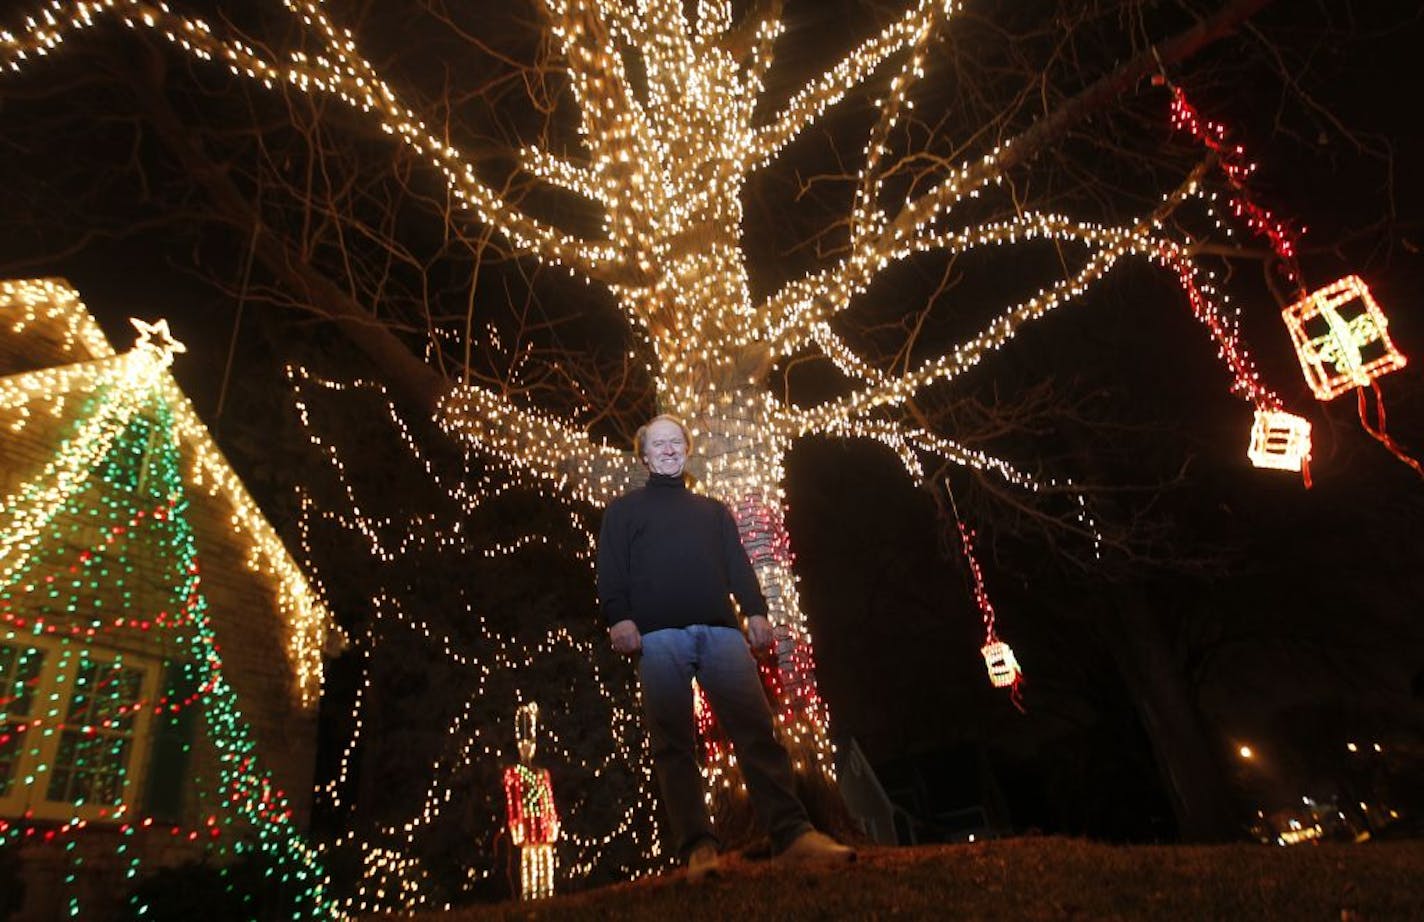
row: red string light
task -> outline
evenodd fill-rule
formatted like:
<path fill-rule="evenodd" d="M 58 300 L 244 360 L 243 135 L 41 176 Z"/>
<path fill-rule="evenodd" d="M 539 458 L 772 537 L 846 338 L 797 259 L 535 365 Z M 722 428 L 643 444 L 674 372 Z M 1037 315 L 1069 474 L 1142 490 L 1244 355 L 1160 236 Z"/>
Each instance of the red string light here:
<path fill-rule="evenodd" d="M 1023 713 L 1022 693 L 1023 675 L 1010 646 L 999 638 L 996 630 L 994 609 L 986 588 L 982 572 L 973 551 L 974 533 L 960 520 L 956 509 L 956 521 L 964 554 L 972 579 L 975 602 L 982 615 L 985 632 L 985 640 L 981 652 L 985 658 L 991 681 L 997 687 L 1006 687 L 1010 689 L 1010 698 L 1015 707 Z"/>
<path fill-rule="evenodd" d="M 1188 100 L 1182 90 L 1175 85 L 1170 85 L 1172 96 L 1170 120 L 1173 127 L 1190 134 L 1217 155 L 1217 161 L 1232 190 L 1231 208 L 1234 215 L 1244 221 L 1252 231 L 1267 239 L 1280 261 L 1281 270 L 1294 285 L 1301 287 L 1301 278 L 1297 263 L 1296 241 L 1304 229 L 1298 232 L 1285 221 L 1254 201 L 1248 192 L 1246 181 L 1257 166 L 1246 158 L 1244 147 L 1228 143 L 1228 132 L 1224 125 L 1204 118 Z"/>

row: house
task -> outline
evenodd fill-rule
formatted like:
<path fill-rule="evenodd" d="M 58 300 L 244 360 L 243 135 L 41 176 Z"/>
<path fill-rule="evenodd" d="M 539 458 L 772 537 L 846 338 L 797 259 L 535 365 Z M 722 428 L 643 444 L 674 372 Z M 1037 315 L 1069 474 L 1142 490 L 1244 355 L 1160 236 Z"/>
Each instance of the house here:
<path fill-rule="evenodd" d="M 220 863 L 250 845 L 316 889 L 324 878 L 302 836 L 309 817 L 324 648 L 342 639 L 323 603 L 225 460 L 167 368 L 182 351 L 163 323 L 137 323 L 133 348 L 117 353 L 72 288 L 60 279 L 0 281 L 0 847 L 17 861 L 24 894 L 19 920 L 110 916 L 145 872 L 205 855 Z"/>

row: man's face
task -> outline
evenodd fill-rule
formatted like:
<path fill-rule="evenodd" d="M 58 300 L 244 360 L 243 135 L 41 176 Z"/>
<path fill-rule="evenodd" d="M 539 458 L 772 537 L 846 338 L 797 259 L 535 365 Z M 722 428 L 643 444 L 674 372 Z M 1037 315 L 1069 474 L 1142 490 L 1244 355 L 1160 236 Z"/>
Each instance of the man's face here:
<path fill-rule="evenodd" d="M 652 472 L 673 477 L 682 474 L 686 459 L 687 445 L 680 427 L 669 420 L 659 420 L 651 425 L 645 434 L 644 449 L 644 461 Z"/>

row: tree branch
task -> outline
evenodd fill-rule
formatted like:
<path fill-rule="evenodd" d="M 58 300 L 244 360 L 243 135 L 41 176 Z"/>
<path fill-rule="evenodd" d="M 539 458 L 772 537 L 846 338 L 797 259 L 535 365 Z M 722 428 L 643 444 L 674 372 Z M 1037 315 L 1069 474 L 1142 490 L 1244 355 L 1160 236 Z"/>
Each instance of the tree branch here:
<path fill-rule="evenodd" d="M 977 162 L 964 163 L 954 174 L 906 206 L 879 236 L 863 238 L 846 258 L 819 273 L 787 284 L 765 301 L 757 311 L 772 332 L 772 352 L 784 355 L 804 341 L 811 327 L 843 309 L 886 264 L 924 246 L 918 241 L 928 227 L 950 206 L 1004 176 L 1010 168 L 1028 161 L 1039 151 L 1160 67 L 1181 61 L 1227 35 L 1271 0 L 1232 0 L 1216 14 L 1133 59 L 1113 73 L 1102 78 L 1043 119 Z"/>
<path fill-rule="evenodd" d="M 178 117 L 158 87 L 162 63 L 156 53 L 149 58 L 150 73 L 131 80 L 136 97 L 160 139 L 198 185 L 228 224 L 252 234 L 254 258 L 274 276 L 295 300 L 339 325 L 352 342 L 379 367 L 390 370 L 393 389 L 405 400 L 432 412 L 438 399 L 448 388 L 448 382 L 413 354 L 407 345 L 375 317 L 370 307 L 356 301 L 311 264 L 301 252 L 266 226 L 260 214 L 224 168 L 213 162 Z"/>
<path fill-rule="evenodd" d="M 356 110 L 373 115 L 381 129 L 421 155 L 443 175 L 452 195 L 481 222 L 490 225 L 530 255 L 601 281 L 630 282 L 608 242 L 582 240 L 525 214 L 476 177 L 468 159 L 453 145 L 431 133 L 369 64 L 356 54 L 348 32 L 338 29 L 323 15 L 315 18 L 321 31 L 313 37 L 342 65 L 300 52 L 291 53 L 289 62 L 263 56 L 245 41 L 217 39 L 208 23 L 198 18 L 176 15 L 157 5 L 131 0 L 113 11 L 127 26 L 148 28 L 193 56 L 223 62 L 235 73 L 244 73 L 270 88 L 287 83 L 307 93 L 326 93 L 341 99 Z M 37 24 L 0 45 L 0 69 L 19 70 L 23 61 L 61 45 L 66 33 L 93 23 L 73 18 L 53 27 Z"/>
<path fill-rule="evenodd" d="M 600 507 L 628 490 L 645 473 L 633 454 L 590 439 L 587 432 L 570 427 L 553 416 L 522 409 L 503 397 L 479 387 L 458 387 L 441 401 L 436 417 L 444 431 L 561 487 L 566 487 L 577 497 Z"/>
<path fill-rule="evenodd" d="M 932 383 L 949 380 L 977 365 L 985 355 L 1011 338 L 1023 322 L 1038 317 L 1067 300 L 1075 292 L 1094 282 L 1112 268 L 1121 254 L 1114 250 L 1104 249 L 1094 254 L 1079 272 L 1056 283 L 1051 289 L 1019 303 L 1003 313 L 982 333 L 947 354 L 925 363 L 910 373 L 858 391 L 810 410 L 797 412 L 805 431 L 824 431 L 827 426 L 838 425 L 865 416 L 880 406 L 903 403 L 917 391 Z"/>
<path fill-rule="evenodd" d="M 1251 16 L 1269 4 L 1272 0 L 1231 0 L 1217 13 L 1137 56 L 1114 72 L 1101 78 L 1025 131 L 976 162 L 965 164 L 953 175 L 903 209 L 887 229 L 885 236 L 890 239 L 904 238 L 930 223 L 947 208 L 1034 157 L 1045 146 L 1059 139 L 1073 126 L 1088 118 L 1161 68 L 1181 62 L 1218 40 L 1231 34 Z"/>
<path fill-rule="evenodd" d="M 942 7 L 948 16 L 950 5 L 943 0 L 921 0 L 915 9 L 908 11 L 896 23 L 864 42 L 790 100 L 785 109 L 757 131 L 749 157 L 752 170 L 766 164 L 787 144 L 844 97 L 845 93 L 868 78 L 888 57 L 913 44 L 928 20 Z"/>

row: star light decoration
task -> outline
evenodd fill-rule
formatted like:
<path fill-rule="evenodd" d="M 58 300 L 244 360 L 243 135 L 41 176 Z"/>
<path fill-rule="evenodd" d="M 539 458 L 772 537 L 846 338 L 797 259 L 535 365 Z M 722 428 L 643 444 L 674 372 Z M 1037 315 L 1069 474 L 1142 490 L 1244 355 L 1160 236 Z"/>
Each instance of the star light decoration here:
<path fill-rule="evenodd" d="M 879 33 L 866 38 L 766 117 L 760 102 L 776 43 L 785 30 L 778 2 L 757 7 L 752 20 L 734 24 L 729 2 L 701 0 L 690 19 L 681 0 L 543 0 L 541 5 L 578 109 L 582 148 L 571 158 L 532 148 L 520 152 L 527 174 L 585 199 L 604 214 L 600 233 L 581 237 L 524 212 L 478 176 L 474 158 L 440 125 L 434 130 L 358 50 L 355 38 L 316 0 L 286 0 L 299 39 L 289 52 L 260 48 L 168 6 L 129 0 L 53 3 L 17 31 L 0 34 L 0 66 L 15 69 L 58 48 L 69 34 L 115 17 L 244 79 L 340 99 L 427 162 L 469 219 L 500 234 L 522 253 L 607 289 L 645 348 L 661 409 L 683 417 L 704 447 L 698 488 L 733 505 L 748 497 L 766 508 L 781 508 L 784 458 L 796 439 L 815 434 L 876 440 L 898 455 L 911 477 L 923 477 L 923 455 L 994 473 L 1030 491 L 1065 485 L 1023 474 L 1007 463 L 926 431 L 899 411 L 924 388 L 950 383 L 1014 338 L 1022 326 L 1082 296 L 1125 258 L 1147 259 L 1176 274 L 1235 378 L 1235 390 L 1261 410 L 1284 412 L 1250 365 L 1224 296 L 1167 229 L 1167 215 L 1194 202 L 1209 209 L 1209 196 L 1193 175 L 1152 210 L 1114 226 L 1004 204 L 1005 219 L 955 224 L 960 204 L 994 195 L 1011 171 L 1027 163 L 1033 147 L 1011 139 L 955 164 L 903 201 L 890 201 L 883 185 L 892 168 L 889 140 L 915 103 L 911 92 L 926 81 L 926 55 L 938 30 L 949 27 L 962 5 L 954 0 L 917 0 Z M 750 175 L 771 163 L 850 91 L 888 70 L 888 84 L 858 172 L 846 255 L 765 295 L 753 297 L 742 242 L 742 191 Z M 1050 240 L 1072 258 L 1061 278 L 1002 308 L 977 334 L 916 366 L 891 372 L 869 362 L 832 325 L 888 266 L 924 253 L 956 254 Z M 454 388 L 439 405 L 438 421 L 449 433 L 576 497 L 601 506 L 637 479 L 633 452 L 592 438 L 584 429 L 478 385 Z M 819 351 L 844 374 L 850 393 L 805 408 L 777 399 L 767 381 L 776 362 Z M 790 650 L 779 651 L 780 663 L 810 662 L 811 640 L 788 563 L 775 558 L 759 570 L 776 622 L 787 628 Z M 823 712 L 779 711 L 797 765 L 833 775 L 831 746 Z M 624 56 L 640 57 L 638 80 L 629 75 Z M 783 675 L 783 687 L 806 688 L 798 675 Z"/>
<path fill-rule="evenodd" d="M 130 318 L 131 323 L 140 334 L 132 348 L 153 354 L 155 363 L 162 368 L 170 367 L 174 360 L 174 355 L 188 351 L 186 345 L 172 336 L 166 318 L 150 323 L 137 318 Z"/>

